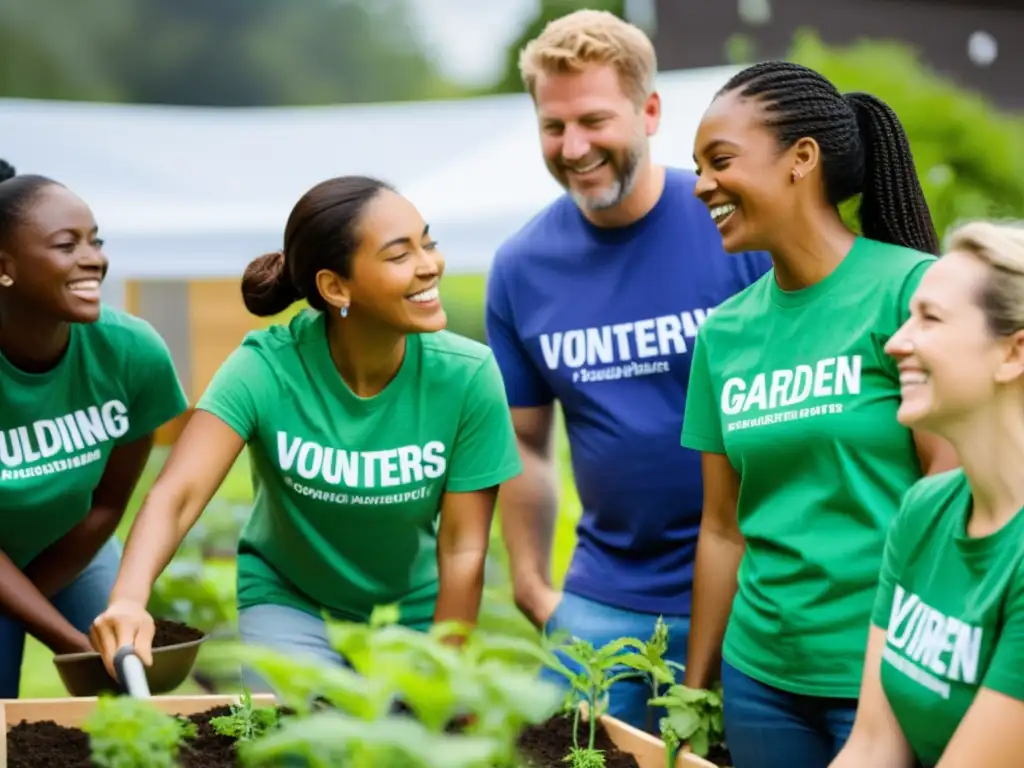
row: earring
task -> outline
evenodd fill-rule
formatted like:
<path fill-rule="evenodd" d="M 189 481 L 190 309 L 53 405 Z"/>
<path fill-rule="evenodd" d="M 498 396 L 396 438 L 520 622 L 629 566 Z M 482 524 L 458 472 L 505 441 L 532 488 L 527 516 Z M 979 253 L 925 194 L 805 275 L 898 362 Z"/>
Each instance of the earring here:
<path fill-rule="evenodd" d="M 793 169 L 791 176 L 794 183 L 802 177 L 800 172 L 796 169 Z"/>
<path fill-rule="evenodd" d="M 9 287 L 13 285 L 14 281 L 10 276 L 6 275 L 0 275 L 0 286 Z"/>
<path fill-rule="evenodd" d="M 341 307 L 340 311 L 340 315 L 342 318 L 346 318 L 348 314 L 348 306 L 346 305 Z"/>

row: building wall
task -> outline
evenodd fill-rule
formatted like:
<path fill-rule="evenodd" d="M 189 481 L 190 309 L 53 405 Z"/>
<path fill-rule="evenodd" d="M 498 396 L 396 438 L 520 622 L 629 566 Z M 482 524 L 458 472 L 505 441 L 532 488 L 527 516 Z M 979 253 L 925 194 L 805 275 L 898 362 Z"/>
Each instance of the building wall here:
<path fill-rule="evenodd" d="M 161 281 L 128 281 L 124 287 L 124 309 L 150 322 L 167 343 L 178 375 L 192 404 L 196 402 L 223 361 L 240 343 L 247 332 L 264 326 L 264 321 L 249 314 L 243 305 L 237 279 L 225 280 Z M 164 446 L 176 440 L 192 412 L 187 413 L 158 431 L 157 443 Z"/>
<path fill-rule="evenodd" d="M 900 39 L 916 47 L 933 68 L 964 86 L 983 93 L 1004 109 L 1024 111 L 1024 91 L 1019 84 L 1024 68 L 1024 0 L 794 0 L 719 0 L 698 3 L 680 0 L 657 0 L 654 39 L 661 70 L 666 70 L 726 64 L 726 43 L 733 34 L 743 33 L 755 42 L 757 59 L 780 58 L 786 54 L 794 33 L 802 27 L 812 28 L 829 44 L 849 44 L 862 37 Z M 986 67 L 972 62 L 969 52 L 971 37 L 976 32 L 985 33 L 974 38 L 974 51 L 986 52 L 986 33 L 997 45 L 997 57 Z M 763 25 L 750 25 L 741 20 L 740 7 L 770 9 L 770 19 Z"/>

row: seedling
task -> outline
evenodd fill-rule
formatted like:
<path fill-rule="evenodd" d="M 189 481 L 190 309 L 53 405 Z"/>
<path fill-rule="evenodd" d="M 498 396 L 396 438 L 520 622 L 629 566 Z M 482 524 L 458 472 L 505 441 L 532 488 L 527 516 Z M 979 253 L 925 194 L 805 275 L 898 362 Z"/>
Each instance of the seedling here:
<path fill-rule="evenodd" d="M 278 722 L 279 713 L 275 707 L 254 707 L 250 691 L 244 690 L 240 698 L 240 703 L 231 707 L 231 711 L 229 715 L 212 718 L 209 723 L 218 734 L 232 737 L 239 741 L 250 741 L 262 736 Z"/>
<path fill-rule="evenodd" d="M 604 754 L 595 748 L 598 720 L 607 707 L 607 698 L 611 687 L 620 680 L 635 677 L 638 673 L 631 669 L 617 673 L 613 670 L 623 664 L 626 657 L 633 655 L 638 641 L 632 638 L 621 638 L 596 649 L 591 642 L 574 638 L 558 649 L 578 666 L 578 672 L 565 665 L 553 654 L 547 660 L 547 665 L 565 677 L 572 687 L 565 703 L 567 709 L 573 710 L 573 748 L 567 758 L 572 768 L 592 768 L 604 765 Z M 587 706 L 589 730 L 586 746 L 581 748 L 579 732 L 582 709 L 581 703 Z"/>
<path fill-rule="evenodd" d="M 674 683 L 663 695 L 650 700 L 649 705 L 666 707 L 667 715 L 660 722 L 662 737 L 665 744 L 668 766 L 672 765 L 681 744 L 688 743 L 694 754 L 703 757 L 707 756 L 712 745 L 721 744 L 724 740 L 724 726 L 721 690 L 719 686 L 712 690 L 694 689 Z"/>
<path fill-rule="evenodd" d="M 665 659 L 664 654 L 668 651 L 669 635 L 668 628 L 660 615 L 650 638 L 646 643 L 630 640 L 627 644 L 638 652 L 621 658 L 621 663 L 635 670 L 644 677 L 650 688 L 650 699 L 658 697 L 665 686 L 673 685 L 676 681 L 676 671 L 684 673 L 685 669 L 680 663 Z M 654 709 L 649 705 L 647 715 L 647 731 L 651 730 L 653 725 Z"/>
<path fill-rule="evenodd" d="M 147 701 L 126 696 L 103 696 L 98 701 L 96 707 L 82 726 L 82 730 L 89 735 L 92 763 L 99 768 L 176 768 L 181 741 L 196 737 L 196 726 L 188 720 L 164 714 Z"/>

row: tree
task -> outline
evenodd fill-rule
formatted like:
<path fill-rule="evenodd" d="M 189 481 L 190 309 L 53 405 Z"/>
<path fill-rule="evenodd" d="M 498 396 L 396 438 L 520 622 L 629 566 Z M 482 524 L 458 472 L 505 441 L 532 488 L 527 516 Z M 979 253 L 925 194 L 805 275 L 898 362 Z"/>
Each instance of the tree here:
<path fill-rule="evenodd" d="M 621 18 L 625 18 L 625 0 L 592 0 L 588 2 L 581 0 L 542 0 L 535 16 L 514 41 L 508 45 L 505 55 L 505 64 L 500 79 L 492 87 L 487 89 L 487 93 L 520 93 L 524 91 L 519 71 L 519 55 L 522 48 L 531 40 L 538 36 L 549 22 L 582 8 L 609 11 Z"/>
<path fill-rule="evenodd" d="M 812 32 L 804 30 L 796 35 L 788 58 L 821 72 L 843 92 L 866 91 L 886 101 L 900 117 L 909 139 L 920 178 L 940 237 L 959 221 L 972 218 L 1024 218 L 1024 121 L 1000 112 L 981 96 L 958 86 L 928 69 L 912 47 L 893 41 L 864 40 L 846 47 L 828 47 Z"/>

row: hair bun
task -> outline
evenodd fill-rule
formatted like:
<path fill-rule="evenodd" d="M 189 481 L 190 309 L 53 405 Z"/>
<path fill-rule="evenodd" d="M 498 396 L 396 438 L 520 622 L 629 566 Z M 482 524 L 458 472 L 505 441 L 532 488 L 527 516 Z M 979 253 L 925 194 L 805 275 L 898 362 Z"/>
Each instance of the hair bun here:
<path fill-rule="evenodd" d="M 16 176 L 16 171 L 14 167 L 4 160 L 0 159 L 0 183 Z"/>

